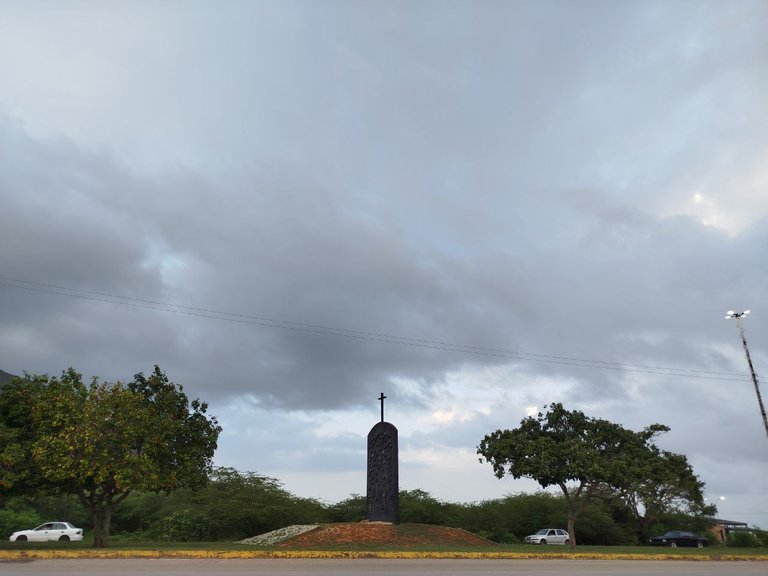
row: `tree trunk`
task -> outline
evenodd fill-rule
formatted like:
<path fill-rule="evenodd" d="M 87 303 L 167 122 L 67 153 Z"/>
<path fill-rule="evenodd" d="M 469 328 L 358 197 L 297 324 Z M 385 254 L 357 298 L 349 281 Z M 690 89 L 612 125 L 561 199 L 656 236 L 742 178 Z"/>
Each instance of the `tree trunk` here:
<path fill-rule="evenodd" d="M 574 492 L 569 491 L 565 483 L 558 483 L 564 495 L 566 501 L 568 517 L 567 524 L 567 531 L 569 535 L 569 543 L 571 549 L 576 549 L 575 520 L 582 511 L 592 495 L 593 491 L 593 486 L 586 483 L 582 480 L 577 488 Z M 586 486 L 586 492 L 583 491 Z"/>
<path fill-rule="evenodd" d="M 116 495 L 114 491 L 108 491 L 106 490 L 98 492 L 95 490 L 90 491 L 80 490 L 77 494 L 82 504 L 87 507 L 91 518 L 94 532 L 93 545 L 94 548 L 107 548 L 108 544 L 111 525 L 111 517 L 115 508 L 131 493 L 131 489 Z"/>
<path fill-rule="evenodd" d="M 646 510 L 646 514 L 644 516 L 640 517 L 639 526 L 640 537 L 641 543 L 647 543 L 649 538 L 649 534 L 651 525 L 655 520 L 655 516 L 651 516 Z"/>
<path fill-rule="evenodd" d="M 94 503 L 90 510 L 93 523 L 94 531 L 93 548 L 104 548 L 108 547 L 109 535 L 111 522 L 112 508 L 112 503 L 108 502 L 106 503 Z"/>
<path fill-rule="evenodd" d="M 570 547 L 572 550 L 576 548 L 576 539 L 575 528 L 576 512 L 573 508 L 569 501 L 568 506 L 568 510 L 567 531 L 569 535 Z"/>

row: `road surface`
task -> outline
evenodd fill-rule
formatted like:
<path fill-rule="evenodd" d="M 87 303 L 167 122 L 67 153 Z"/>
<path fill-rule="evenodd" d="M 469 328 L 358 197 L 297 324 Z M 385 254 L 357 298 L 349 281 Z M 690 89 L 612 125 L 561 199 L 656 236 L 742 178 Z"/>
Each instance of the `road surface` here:
<path fill-rule="evenodd" d="M 57 560 L 38 560 L 0 561 L 0 575 L 5 576 L 49 575 L 64 576 L 100 575 L 119 576 L 131 576 L 151 574 L 176 575 L 237 576 L 241 575 L 276 576 L 347 576 L 441 576 L 445 575 L 516 576 L 606 576 L 611 575 L 634 576 L 765 576 L 768 572 L 768 561 L 656 561 L 634 560 L 615 561 L 607 560 L 486 560 L 388 559 L 230 559 L 223 560 L 191 559 L 61 559 Z"/>

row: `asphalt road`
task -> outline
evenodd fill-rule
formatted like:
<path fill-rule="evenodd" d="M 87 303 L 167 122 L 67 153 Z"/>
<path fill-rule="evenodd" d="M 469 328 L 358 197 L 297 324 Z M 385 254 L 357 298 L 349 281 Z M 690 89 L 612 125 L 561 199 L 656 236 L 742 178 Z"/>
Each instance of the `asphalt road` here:
<path fill-rule="evenodd" d="M 87 575 L 132 576 L 144 574 L 185 575 L 190 574 L 221 575 L 296 576 L 319 575 L 430 576 L 468 574 L 487 576 L 533 575 L 539 576 L 604 575 L 641 576 L 735 576 L 768 574 L 768 562 L 756 561 L 621 561 L 595 560 L 441 560 L 421 559 L 417 560 L 375 559 L 269 559 L 228 560 L 183 559 L 67 559 L 53 560 L 0 561 L 0 575 L 5 576 L 37 575 L 76 576 Z"/>

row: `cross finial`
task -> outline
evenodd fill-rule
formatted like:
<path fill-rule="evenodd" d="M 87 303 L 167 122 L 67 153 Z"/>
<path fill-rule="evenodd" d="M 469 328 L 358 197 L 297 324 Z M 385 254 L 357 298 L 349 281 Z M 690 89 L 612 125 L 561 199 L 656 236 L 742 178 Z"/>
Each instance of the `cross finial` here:
<path fill-rule="evenodd" d="M 384 422 L 384 401 L 387 397 L 382 392 L 380 395 L 379 399 L 381 403 L 381 422 Z"/>

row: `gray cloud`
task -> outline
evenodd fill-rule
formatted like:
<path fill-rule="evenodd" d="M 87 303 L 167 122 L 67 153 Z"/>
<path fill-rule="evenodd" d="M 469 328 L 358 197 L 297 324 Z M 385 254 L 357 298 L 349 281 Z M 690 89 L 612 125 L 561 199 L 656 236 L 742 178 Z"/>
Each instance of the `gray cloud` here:
<path fill-rule="evenodd" d="M 491 429 L 516 425 L 527 406 L 559 401 L 638 429 L 657 420 L 673 427 L 665 442 L 701 465 L 713 486 L 728 486 L 726 459 L 741 469 L 760 465 L 759 445 L 742 439 L 762 432 L 735 329 L 721 317 L 726 309 L 743 306 L 756 310 L 746 324 L 758 371 L 767 361 L 768 337 L 757 318 L 765 306 L 768 200 L 764 162 L 768 142 L 765 7 L 761 2 L 528 3 L 294 3 L 109 4 L 70 3 L 64 19 L 56 6 L 7 2 L 0 11 L 0 55 L 0 72 L 6 80 L 0 110 L 0 369 L 57 373 L 71 364 L 88 375 L 124 380 L 157 364 L 219 411 L 246 401 L 257 427 L 274 428 L 273 447 L 245 469 L 302 471 L 328 462 L 328 474 L 350 471 L 357 431 L 339 424 L 325 447 L 301 451 L 318 434 L 315 425 L 291 438 L 297 409 L 315 417 L 330 410 L 359 415 L 383 389 L 399 396 L 397 409 L 415 419 L 470 398 L 469 388 L 451 389 L 453 377 L 488 378 L 488 370 L 507 370 L 509 381 L 476 384 L 497 394 L 496 406 L 443 428 L 410 431 L 403 442 L 414 449 L 473 447 Z M 234 460 L 245 439 L 246 417 L 234 421 L 221 454 Z M 299 455 L 280 466 L 280 451 Z M 672 377 L 670 368 L 699 371 Z"/>

